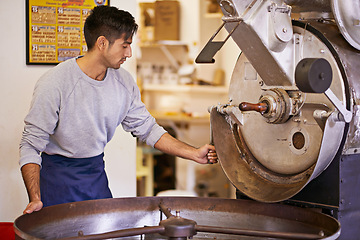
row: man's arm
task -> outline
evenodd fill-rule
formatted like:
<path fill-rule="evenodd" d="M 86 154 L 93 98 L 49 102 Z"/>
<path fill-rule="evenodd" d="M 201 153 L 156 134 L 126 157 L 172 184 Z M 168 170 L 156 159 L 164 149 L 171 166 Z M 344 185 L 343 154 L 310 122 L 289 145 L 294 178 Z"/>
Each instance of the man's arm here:
<path fill-rule="evenodd" d="M 214 146 L 207 144 L 199 148 L 195 148 L 189 145 L 174 138 L 170 134 L 166 133 L 161 136 L 154 146 L 157 149 L 165 153 L 177 156 L 183 158 L 191 160 L 201 164 L 213 163 L 217 163 L 217 155 Z"/>
<path fill-rule="evenodd" d="M 26 208 L 23 212 L 24 214 L 31 213 L 34 211 L 38 211 L 42 208 L 43 204 L 41 201 L 40 186 L 40 167 L 38 164 L 31 163 L 24 165 L 21 169 L 22 175 L 27 191 L 29 198 L 29 203 Z"/>

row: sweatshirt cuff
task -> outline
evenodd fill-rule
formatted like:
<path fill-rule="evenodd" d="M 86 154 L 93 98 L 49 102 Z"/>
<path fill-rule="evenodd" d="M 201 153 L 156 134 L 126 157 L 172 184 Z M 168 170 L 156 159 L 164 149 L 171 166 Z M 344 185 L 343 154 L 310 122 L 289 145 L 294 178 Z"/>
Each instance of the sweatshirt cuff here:
<path fill-rule="evenodd" d="M 39 164 L 37 165 L 41 166 L 42 160 L 40 156 L 24 156 L 22 157 L 21 157 L 19 161 L 20 169 L 25 165 L 29 163 Z"/>
<path fill-rule="evenodd" d="M 152 129 L 149 135 L 149 136 L 146 140 L 146 144 L 152 146 L 153 148 L 156 143 L 161 137 L 161 136 L 167 132 L 165 129 L 157 124 L 155 124 Z"/>

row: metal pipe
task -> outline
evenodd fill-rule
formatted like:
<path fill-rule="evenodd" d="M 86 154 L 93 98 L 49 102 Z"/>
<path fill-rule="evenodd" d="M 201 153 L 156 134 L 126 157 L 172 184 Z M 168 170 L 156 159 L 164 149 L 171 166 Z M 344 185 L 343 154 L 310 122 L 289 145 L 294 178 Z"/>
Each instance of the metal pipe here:
<path fill-rule="evenodd" d="M 314 234 L 298 233 L 280 232 L 270 231 L 252 230 L 242 229 L 226 228 L 220 227 L 208 226 L 196 225 L 195 227 L 195 231 L 200 232 L 219 233 L 224 234 L 243 235 L 247 236 L 268 237 L 272 238 L 285 239 L 322 239 L 323 237 L 319 235 Z"/>
<path fill-rule="evenodd" d="M 135 228 L 119 230 L 100 234 L 85 235 L 81 236 L 65 238 L 59 239 L 62 240 L 96 240 L 107 239 L 123 237 L 133 236 L 145 234 L 160 233 L 160 234 L 164 232 L 166 227 L 162 226 L 154 226 L 152 227 L 147 227 Z"/>
<path fill-rule="evenodd" d="M 159 205 L 160 210 L 164 213 L 167 218 L 171 217 L 172 216 L 174 217 L 174 215 L 172 215 L 170 211 L 169 208 L 165 207 L 161 202 Z"/>

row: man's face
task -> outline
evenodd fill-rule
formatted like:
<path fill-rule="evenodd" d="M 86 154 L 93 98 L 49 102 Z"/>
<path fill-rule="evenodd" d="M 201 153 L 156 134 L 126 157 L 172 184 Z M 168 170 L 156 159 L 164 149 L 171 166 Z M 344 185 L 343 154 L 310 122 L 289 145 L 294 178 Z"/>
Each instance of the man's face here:
<path fill-rule="evenodd" d="M 108 67 L 116 69 L 120 68 L 121 64 L 123 64 L 126 60 L 126 59 L 131 57 L 132 55 L 131 42 L 132 44 L 132 37 L 126 40 L 122 37 L 122 38 L 115 40 L 111 45 L 108 41 L 108 45 L 104 53 L 104 57 Z"/>

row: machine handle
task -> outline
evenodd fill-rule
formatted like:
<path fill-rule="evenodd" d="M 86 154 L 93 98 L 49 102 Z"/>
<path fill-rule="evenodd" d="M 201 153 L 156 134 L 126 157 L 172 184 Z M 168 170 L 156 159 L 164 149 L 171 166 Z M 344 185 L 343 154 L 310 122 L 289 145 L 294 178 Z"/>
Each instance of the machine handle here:
<path fill-rule="evenodd" d="M 254 103 L 243 102 L 239 104 L 239 107 L 241 111 L 256 111 L 262 114 L 266 112 L 268 109 L 268 104 L 264 102 L 262 102 L 254 104 Z"/>

